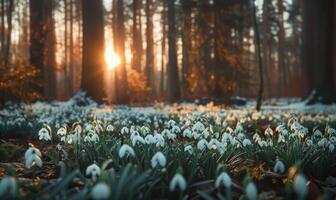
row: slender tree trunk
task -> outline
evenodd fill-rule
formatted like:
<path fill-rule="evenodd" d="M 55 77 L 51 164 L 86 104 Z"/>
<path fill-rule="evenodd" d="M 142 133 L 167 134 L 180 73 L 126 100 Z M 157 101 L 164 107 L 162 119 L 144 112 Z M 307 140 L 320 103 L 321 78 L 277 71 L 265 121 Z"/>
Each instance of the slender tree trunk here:
<path fill-rule="evenodd" d="M 115 29 L 116 27 L 115 33 L 117 38 L 116 45 L 116 50 L 121 59 L 121 62 L 116 71 L 116 80 L 115 78 L 116 84 L 116 95 L 117 103 L 122 104 L 127 104 L 129 101 L 128 87 L 127 76 L 126 66 L 125 45 L 125 37 L 124 16 L 124 9 L 123 0 L 117 0 L 116 11 L 116 22 Z"/>
<path fill-rule="evenodd" d="M 190 54 L 192 50 L 191 43 L 191 1 L 189 0 L 183 0 L 182 2 L 184 17 L 182 36 L 182 77 L 181 75 L 182 81 L 181 79 L 182 85 L 182 96 L 184 100 L 187 97 L 188 85 L 187 81 L 190 70 Z"/>
<path fill-rule="evenodd" d="M 252 0 L 253 17 L 254 27 L 255 41 L 256 51 L 258 59 L 259 71 L 259 88 L 257 98 L 256 110 L 259 111 L 260 111 L 262 103 L 263 92 L 264 88 L 263 71 L 262 60 L 261 55 L 260 40 L 259 29 L 257 21 L 257 13 L 256 9 L 255 0 Z"/>
<path fill-rule="evenodd" d="M 155 96 L 155 88 L 153 82 L 154 84 L 154 44 L 153 25 L 153 20 L 152 22 L 153 14 L 153 4 L 152 0 L 146 0 L 146 61 L 145 72 L 147 79 L 147 86 L 151 88 L 152 96 Z"/>
<path fill-rule="evenodd" d="M 278 52 L 278 66 L 280 77 L 281 78 L 279 84 L 279 90 L 282 95 L 284 95 L 284 91 L 286 87 L 288 74 L 288 66 L 286 65 L 285 46 L 285 38 L 284 19 L 283 20 L 284 7 L 283 0 L 278 0 L 279 19 L 279 23 L 278 40 L 279 38 L 278 45 L 279 43 Z"/>
<path fill-rule="evenodd" d="M 165 98 L 164 88 L 165 84 L 165 80 L 166 64 L 166 42 L 167 20 L 167 8 L 166 10 L 167 5 L 166 1 L 163 1 L 163 7 L 161 16 L 162 26 L 162 32 L 161 51 L 161 66 L 160 85 L 160 96 L 163 98 Z"/>
<path fill-rule="evenodd" d="M 6 38 L 6 42 L 4 56 L 4 65 L 7 66 L 9 65 L 10 59 L 10 53 L 12 30 L 12 19 L 14 8 L 14 0 L 10 0 L 8 1 L 7 14 L 7 25 Z"/>
<path fill-rule="evenodd" d="M 69 43 L 69 80 L 69 88 L 68 88 L 70 95 L 73 95 L 74 81 L 74 60 L 74 39 L 73 41 L 74 33 L 74 14 L 73 16 L 74 10 L 74 4 L 73 0 L 70 0 L 70 6 L 69 11 L 70 17 L 69 15 L 70 20 L 70 24 Z"/>
<path fill-rule="evenodd" d="M 133 39 L 132 40 L 133 44 L 132 48 L 132 68 L 138 72 L 141 72 L 141 68 L 142 68 L 141 64 L 142 52 L 142 35 L 140 27 L 141 27 L 141 4 L 142 6 L 141 0 L 133 0 L 133 17 L 132 34 Z"/>
<path fill-rule="evenodd" d="M 46 23 L 44 27 L 44 33 L 46 34 L 45 47 L 45 57 L 44 84 L 45 82 L 44 92 L 47 99 L 54 99 L 57 97 L 56 70 L 56 43 L 55 26 L 54 22 L 53 13 L 55 7 L 55 3 L 54 0 L 48 0 L 43 3 L 45 3 L 44 8 L 44 16 Z"/>
<path fill-rule="evenodd" d="M 267 94 L 269 96 L 273 96 L 272 89 L 271 89 L 273 84 L 272 83 L 271 75 L 272 71 L 271 64 L 272 57 L 271 56 L 271 47 L 270 49 L 271 42 L 271 38 L 270 34 L 271 34 L 270 26 L 270 22 L 269 18 L 270 18 L 269 6 L 270 1 L 264 1 L 263 4 L 263 15 L 262 13 L 263 21 L 263 65 L 265 70 L 265 74 Z"/>
<path fill-rule="evenodd" d="M 82 89 L 87 92 L 87 95 L 91 97 L 98 102 L 102 102 L 105 100 L 104 81 L 104 72 L 105 68 L 104 57 L 104 26 L 103 9 L 103 5 L 102 0 L 83 0 L 82 3 L 83 32 L 83 42 L 82 63 L 83 67 L 82 74 Z"/>
<path fill-rule="evenodd" d="M 30 0 L 30 6 L 29 4 L 30 10 L 30 64 L 38 69 L 39 71 L 35 79 L 36 79 L 37 87 L 36 85 L 35 91 L 42 95 L 44 94 L 43 77 L 44 71 L 44 46 L 45 48 L 44 41 L 45 41 L 44 37 L 44 35 L 45 37 L 43 25 L 44 26 L 43 16 L 43 12 L 44 0 Z"/>
<path fill-rule="evenodd" d="M 175 0 L 171 0 L 169 1 L 168 2 L 168 44 L 169 50 L 168 55 L 169 53 L 168 70 L 168 89 L 169 101 L 171 102 L 175 102 L 179 100 L 180 100 L 180 88 L 178 70 L 176 50 L 176 37 L 175 16 Z"/>
<path fill-rule="evenodd" d="M 0 60 L 1 58 L 0 64 L 4 64 L 4 60 L 5 44 L 5 0 L 1 0 L 1 19 L 0 36 L 1 49 L 0 56 Z"/>

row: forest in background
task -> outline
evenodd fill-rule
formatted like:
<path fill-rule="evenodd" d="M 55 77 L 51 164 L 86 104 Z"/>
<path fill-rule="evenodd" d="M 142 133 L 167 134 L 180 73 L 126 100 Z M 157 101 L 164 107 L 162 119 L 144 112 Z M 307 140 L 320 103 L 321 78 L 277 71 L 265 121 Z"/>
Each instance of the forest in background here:
<path fill-rule="evenodd" d="M 317 1 L 301 0 L 275 0 L 271 1 L 233 0 L 111 0 L 59 0 L 1 0 L 0 5 L 0 101 L 15 100 L 29 101 L 39 99 L 56 100 L 67 100 L 81 89 L 98 102 L 105 101 L 121 104 L 136 102 L 169 101 L 174 102 L 182 100 L 192 101 L 196 99 L 227 99 L 235 96 L 256 97 L 259 89 L 264 98 L 281 97 L 306 97 L 314 90 L 312 102 L 319 101 L 329 103 L 335 101 L 336 30 L 336 3 L 332 0 Z M 120 62 L 112 68 L 107 67 L 106 50 L 110 45 Z"/>

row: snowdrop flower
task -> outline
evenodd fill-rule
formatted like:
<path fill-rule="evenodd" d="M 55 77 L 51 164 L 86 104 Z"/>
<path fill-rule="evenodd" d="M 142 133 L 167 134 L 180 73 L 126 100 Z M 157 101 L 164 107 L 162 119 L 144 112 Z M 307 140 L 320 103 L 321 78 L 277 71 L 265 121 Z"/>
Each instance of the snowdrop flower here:
<path fill-rule="evenodd" d="M 145 138 L 145 142 L 148 144 L 152 144 L 156 142 L 155 138 L 151 135 L 147 135 Z"/>
<path fill-rule="evenodd" d="M 170 120 L 167 122 L 168 128 L 171 128 L 176 125 L 176 122 L 174 120 Z"/>
<path fill-rule="evenodd" d="M 93 165 L 88 166 L 86 170 L 86 176 L 91 176 L 91 177 L 94 182 L 96 181 L 98 176 L 100 176 L 101 172 L 101 169 L 95 164 L 91 164 Z"/>
<path fill-rule="evenodd" d="M 285 172 L 285 167 L 284 163 L 277 158 L 276 161 L 275 165 L 274 166 L 273 170 L 275 173 L 279 173 L 281 174 Z"/>
<path fill-rule="evenodd" d="M 327 145 L 328 145 L 328 140 L 326 138 L 322 138 L 317 144 L 318 146 L 323 147 Z"/>
<path fill-rule="evenodd" d="M 192 137 L 192 133 L 190 129 L 186 128 L 188 129 L 185 129 L 183 132 L 183 136 L 186 137 L 191 138 Z"/>
<path fill-rule="evenodd" d="M 27 159 L 31 156 L 29 155 L 35 154 L 39 156 L 40 158 L 42 155 L 39 149 L 35 148 L 31 143 L 30 146 L 27 151 L 26 150 L 24 157 L 25 155 L 25 159 Z"/>
<path fill-rule="evenodd" d="M 114 129 L 113 125 L 110 124 L 106 127 L 106 131 L 109 132 L 113 132 L 114 130 Z"/>
<path fill-rule="evenodd" d="M 335 148 L 335 147 L 333 144 L 329 144 L 329 152 L 333 152 Z"/>
<path fill-rule="evenodd" d="M 207 148 L 208 144 L 208 143 L 205 139 L 201 139 L 197 144 L 197 148 L 202 151 L 206 148 Z"/>
<path fill-rule="evenodd" d="M 181 174 L 175 174 L 175 175 L 170 182 L 169 186 L 169 190 L 172 191 L 174 191 L 178 188 L 180 191 L 184 191 L 186 188 L 187 184 L 184 178 Z"/>
<path fill-rule="evenodd" d="M 250 140 L 248 139 L 244 139 L 243 141 L 243 145 L 244 147 L 249 146 L 252 144 Z"/>
<path fill-rule="evenodd" d="M 205 126 L 200 122 L 198 120 L 197 124 L 196 122 L 192 128 L 193 131 L 196 132 L 201 133 L 205 130 Z"/>
<path fill-rule="evenodd" d="M 151 162 L 152 168 L 155 168 L 158 164 L 162 167 L 165 167 L 166 163 L 167 163 L 166 158 L 162 152 L 158 152 L 152 157 Z"/>
<path fill-rule="evenodd" d="M 193 147 L 190 145 L 189 145 L 185 147 L 184 150 L 184 151 L 189 153 L 191 156 L 193 153 Z"/>
<path fill-rule="evenodd" d="M 327 133 L 330 135 L 336 135 L 336 129 L 329 127 L 327 129 Z"/>
<path fill-rule="evenodd" d="M 122 158 L 126 156 L 126 157 L 130 156 L 135 157 L 135 153 L 133 149 L 133 148 L 126 144 L 123 144 L 120 149 L 119 152 L 119 157 Z"/>
<path fill-rule="evenodd" d="M 84 142 L 93 142 L 95 143 L 99 141 L 99 137 L 95 132 L 91 130 L 84 138 Z"/>
<path fill-rule="evenodd" d="M 132 145 L 134 146 L 138 143 L 145 144 L 145 140 L 143 139 L 144 138 L 139 135 L 137 135 L 133 137 L 132 140 Z"/>
<path fill-rule="evenodd" d="M 149 128 L 146 126 L 142 126 L 141 129 L 142 136 L 143 134 L 144 136 L 149 134 L 150 132 L 150 128 Z"/>
<path fill-rule="evenodd" d="M 126 127 L 124 127 L 121 129 L 121 133 L 122 135 L 127 134 L 129 133 L 129 129 Z"/>
<path fill-rule="evenodd" d="M 77 124 L 75 127 L 74 131 L 76 135 L 77 133 L 79 136 L 82 132 L 82 128 L 81 125 Z"/>
<path fill-rule="evenodd" d="M 269 127 L 265 130 L 264 134 L 267 136 L 273 136 L 273 130 L 268 126 Z"/>
<path fill-rule="evenodd" d="M 14 197 L 16 195 L 17 189 L 17 185 L 15 179 L 12 177 L 8 177 L 6 176 L 5 178 L 4 176 L 0 182 L 0 197 L 3 196 L 9 196 Z"/>
<path fill-rule="evenodd" d="M 44 127 L 40 129 L 38 133 L 39 137 L 39 140 L 50 141 L 51 139 L 51 134 L 47 128 L 45 127 Z"/>
<path fill-rule="evenodd" d="M 303 199 L 307 196 L 308 192 L 308 189 L 306 185 L 307 184 L 307 180 L 306 179 L 303 175 L 299 174 L 297 175 L 296 176 L 294 180 L 294 189 L 299 198 L 299 199 Z"/>
<path fill-rule="evenodd" d="M 246 196 L 248 200 L 256 200 L 258 198 L 258 194 L 257 189 L 254 183 L 253 182 L 249 182 L 246 187 L 245 190 Z"/>
<path fill-rule="evenodd" d="M 25 152 L 25 167 L 29 169 L 30 168 L 35 165 L 39 166 L 37 167 L 42 167 L 42 161 L 40 157 L 42 156 L 41 152 L 36 148 L 32 146 Z"/>
<path fill-rule="evenodd" d="M 91 192 L 91 197 L 95 200 L 99 200 L 108 199 L 110 195 L 111 191 L 109 186 L 105 183 L 97 183 L 93 188 Z"/>
<path fill-rule="evenodd" d="M 62 126 L 59 130 L 58 128 L 57 135 L 61 136 L 65 136 L 67 134 L 67 130 L 65 125 L 63 128 Z"/>
<path fill-rule="evenodd" d="M 172 133 L 176 135 L 180 133 L 181 131 L 181 129 L 177 126 L 173 126 L 171 130 Z"/>
<path fill-rule="evenodd" d="M 222 183 L 225 187 L 225 188 L 230 189 L 232 184 L 232 181 L 229 175 L 225 172 L 224 172 L 220 174 L 217 178 L 215 182 L 215 187 L 218 188 L 219 188 Z"/>
<path fill-rule="evenodd" d="M 156 146 L 159 147 L 159 146 L 164 147 L 165 143 L 165 141 L 162 135 L 160 134 L 155 134 L 154 138 L 156 142 Z"/>
<path fill-rule="evenodd" d="M 25 166 L 26 168 L 30 168 L 35 165 L 39 167 L 42 167 L 42 162 L 41 158 L 36 154 L 34 153 L 32 154 L 26 158 L 25 162 Z"/>

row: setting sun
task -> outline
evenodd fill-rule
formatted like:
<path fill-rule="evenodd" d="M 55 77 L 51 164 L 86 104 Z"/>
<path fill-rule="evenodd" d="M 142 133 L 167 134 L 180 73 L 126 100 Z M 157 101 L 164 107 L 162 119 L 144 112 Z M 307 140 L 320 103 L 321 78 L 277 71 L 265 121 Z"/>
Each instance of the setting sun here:
<path fill-rule="evenodd" d="M 107 45 L 106 49 L 105 50 L 105 59 L 106 65 L 108 69 L 112 69 L 118 66 L 120 63 L 121 62 L 120 59 L 119 55 L 116 54 L 113 49 L 112 45 Z"/>

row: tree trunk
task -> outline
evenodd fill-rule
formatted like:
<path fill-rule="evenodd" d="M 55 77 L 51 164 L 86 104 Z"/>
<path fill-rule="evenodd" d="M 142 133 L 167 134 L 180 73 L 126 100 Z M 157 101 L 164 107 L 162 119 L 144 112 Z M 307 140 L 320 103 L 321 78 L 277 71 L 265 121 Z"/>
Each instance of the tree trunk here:
<path fill-rule="evenodd" d="M 14 8 L 14 0 L 10 0 L 8 1 L 7 14 L 7 25 L 6 38 L 6 42 L 4 54 L 4 65 L 7 66 L 9 65 L 10 59 L 10 49 L 11 45 L 12 27 L 12 19 Z"/>
<path fill-rule="evenodd" d="M 83 0 L 82 3 L 83 30 L 83 42 L 82 63 L 83 67 L 82 74 L 82 89 L 87 92 L 87 95 L 91 97 L 98 102 L 103 102 L 105 97 L 104 84 L 104 71 L 105 67 L 104 58 L 104 26 L 103 9 L 103 5 L 102 0 L 98 0 L 94 1 L 90 0 Z"/>
<path fill-rule="evenodd" d="M 132 40 L 133 44 L 132 48 L 132 68 L 138 72 L 141 72 L 141 68 L 142 68 L 141 64 L 142 52 L 142 41 L 141 24 L 141 0 L 133 0 L 133 16 L 132 35 L 133 39 Z"/>
<path fill-rule="evenodd" d="M 178 70 L 176 50 L 176 37 L 175 16 L 175 0 L 169 0 L 168 3 L 168 44 L 169 50 L 168 55 L 169 53 L 168 70 L 168 97 L 170 102 L 175 102 L 179 100 L 180 100 L 180 88 Z"/>
<path fill-rule="evenodd" d="M 44 69 L 44 40 L 45 42 L 44 35 L 44 29 L 43 12 L 44 0 L 30 0 L 30 6 L 29 4 L 30 10 L 30 64 L 35 67 L 39 70 L 39 72 L 36 77 L 36 82 L 38 85 L 33 89 L 41 95 L 45 94 L 44 93 L 43 79 Z"/>
<path fill-rule="evenodd" d="M 257 21 L 257 13 L 256 9 L 255 0 L 252 0 L 253 17 L 254 27 L 255 41 L 256 51 L 258 59 L 259 71 L 259 88 L 257 98 L 256 110 L 259 111 L 260 111 L 262 103 L 263 91 L 264 87 L 263 72 L 262 60 L 261 55 L 260 40 L 259 29 Z"/>
<path fill-rule="evenodd" d="M 113 36 L 117 39 L 115 41 L 116 47 L 116 51 L 120 57 L 121 61 L 120 65 L 117 67 L 116 72 L 116 79 L 115 77 L 116 85 L 116 97 L 117 103 L 122 104 L 127 104 L 129 101 L 128 87 L 127 76 L 126 66 L 125 45 L 125 37 L 124 16 L 124 11 L 123 0 L 117 0 L 116 11 L 115 31 L 113 32 L 117 35 Z"/>
<path fill-rule="evenodd" d="M 151 87 L 152 96 L 156 95 L 155 94 L 154 81 L 154 44 L 153 25 L 153 20 L 152 22 L 153 14 L 153 4 L 152 0 L 146 0 L 146 59 L 145 74 L 147 78 L 147 85 L 150 89 Z"/>
<path fill-rule="evenodd" d="M 270 19 L 269 21 L 270 15 L 269 9 L 270 5 L 270 1 L 264 1 L 263 4 L 263 15 L 262 13 L 263 21 L 263 42 L 262 40 L 263 46 L 263 65 L 265 70 L 265 74 L 267 95 L 270 97 L 273 95 L 272 91 L 272 87 L 273 83 L 271 78 L 272 70 L 271 66 L 272 68 L 271 62 L 272 64 L 271 49 L 271 40 Z"/>
<path fill-rule="evenodd" d="M 285 32 L 283 15 L 284 11 L 284 4 L 283 0 L 278 0 L 279 19 L 278 26 L 279 24 L 278 39 L 279 39 L 278 44 L 279 44 L 278 49 L 278 68 L 280 77 L 279 88 L 279 92 L 283 95 L 284 95 L 284 91 L 286 87 L 288 74 L 288 66 L 286 65 L 285 46 Z"/>
<path fill-rule="evenodd" d="M 44 17 L 46 22 L 45 26 L 44 31 L 46 35 L 45 46 L 45 62 L 44 81 L 45 85 L 44 92 L 47 99 L 54 99 L 57 97 L 56 76 L 56 42 L 55 27 L 53 15 L 55 4 L 54 0 L 50 0 L 43 2 L 45 3 L 44 8 Z"/>
<path fill-rule="evenodd" d="M 336 18 L 336 3 L 334 0 L 316 1 L 312 1 L 306 0 L 304 3 L 304 15 L 303 17 L 304 21 L 303 30 L 302 63 L 307 75 L 307 81 L 309 90 L 314 91 L 312 96 L 307 103 L 310 104 L 318 102 L 325 103 L 329 103 L 336 102 L 336 62 L 335 58 L 336 52 L 336 38 L 335 36 L 336 32 L 335 28 Z"/>
<path fill-rule="evenodd" d="M 165 84 L 166 61 L 166 36 L 167 26 L 166 28 L 167 22 L 167 8 L 166 10 L 167 5 L 166 1 L 163 1 L 163 7 L 161 16 L 162 26 L 162 31 L 161 50 L 161 65 L 160 84 L 160 96 L 163 98 L 165 98 L 164 88 Z"/>

